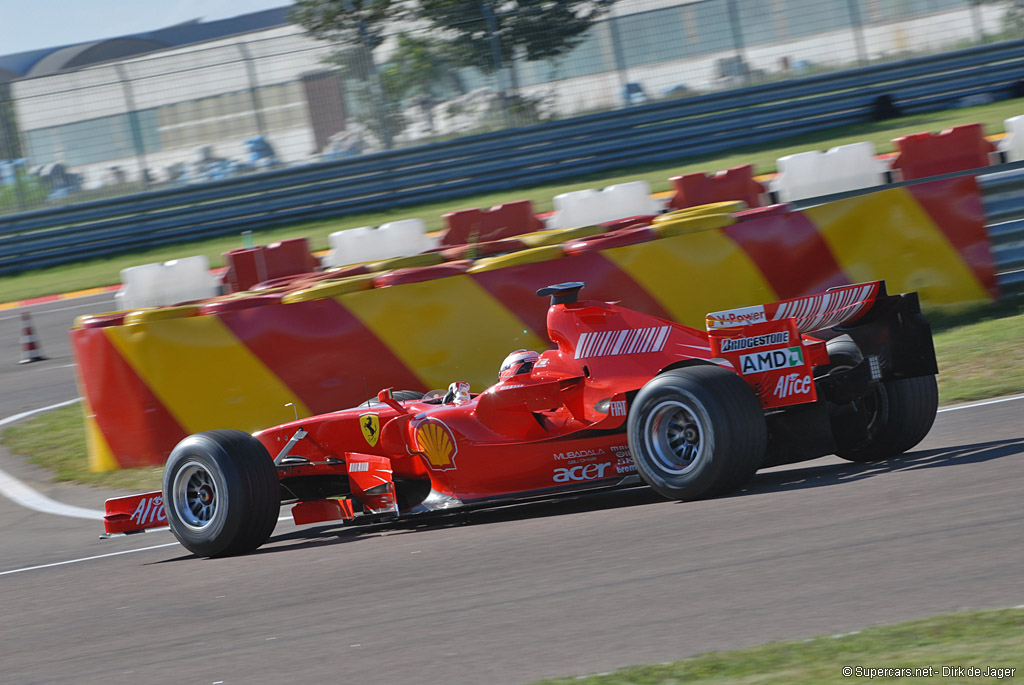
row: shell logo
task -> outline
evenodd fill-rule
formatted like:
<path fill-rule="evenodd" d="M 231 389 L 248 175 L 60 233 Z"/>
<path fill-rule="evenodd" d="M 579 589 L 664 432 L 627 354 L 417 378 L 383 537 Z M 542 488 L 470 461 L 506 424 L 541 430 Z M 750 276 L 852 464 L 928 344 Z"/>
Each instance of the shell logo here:
<path fill-rule="evenodd" d="M 454 457 L 457 452 L 456 442 L 453 434 L 445 424 L 435 420 L 427 420 L 418 426 L 415 433 L 416 441 L 420 452 L 427 458 L 428 464 L 433 470 L 448 470 L 455 469 Z"/>

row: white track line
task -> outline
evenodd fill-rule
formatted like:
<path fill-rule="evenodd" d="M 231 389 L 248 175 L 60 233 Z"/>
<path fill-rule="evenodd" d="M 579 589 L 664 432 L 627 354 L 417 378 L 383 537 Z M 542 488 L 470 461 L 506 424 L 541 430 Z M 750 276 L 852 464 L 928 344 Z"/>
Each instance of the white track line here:
<path fill-rule="evenodd" d="M 0 468 L 0 493 L 19 505 L 40 512 L 74 518 L 93 520 L 103 520 L 104 512 L 61 503 L 42 494 L 4 471 Z M 80 398 L 71 400 L 15 415 L 0 420 L 0 427 L 32 416 L 41 413 L 80 402 Z"/>
<path fill-rule="evenodd" d="M 941 409 L 938 410 L 938 413 L 942 413 L 985 406 L 1024 399 L 1024 395 L 1015 396 L 984 401 Z"/>
<path fill-rule="evenodd" d="M 94 308 L 104 303 L 93 302 L 93 303 L 80 304 L 47 309 L 40 311 L 33 310 L 36 315 L 41 315 L 60 312 L 89 307 Z M 30 304 L 12 308 L 4 311 L 17 311 L 20 309 L 27 309 L 30 307 L 40 307 L 46 304 L 51 304 L 59 301 L 59 300 L 49 302 Z M 20 313 L 15 315 L 10 315 L 0 316 L 0 321 L 12 320 L 20 318 Z M 100 294 L 84 295 L 83 297 L 95 297 Z M 109 297 L 111 306 L 117 301 Z"/>
<path fill-rule="evenodd" d="M 61 503 L 42 494 L 0 469 L 0 493 L 21 506 L 44 513 L 80 519 L 97 520 L 103 520 L 104 512 Z"/>
<path fill-rule="evenodd" d="M 178 542 L 174 542 L 141 548 L 121 551 L 81 558 L 17 569 L 0 572 L 0 576 L 54 567 L 92 560 L 157 549 L 180 544 Z"/>

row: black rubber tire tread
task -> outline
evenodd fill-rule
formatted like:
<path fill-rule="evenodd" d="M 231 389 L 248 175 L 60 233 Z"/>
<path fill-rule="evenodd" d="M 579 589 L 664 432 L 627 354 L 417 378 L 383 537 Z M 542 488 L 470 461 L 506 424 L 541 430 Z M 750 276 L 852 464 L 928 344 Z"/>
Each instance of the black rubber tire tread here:
<path fill-rule="evenodd" d="M 179 443 L 168 458 L 163 477 L 163 493 L 168 522 L 172 532 L 183 546 L 199 556 L 219 557 L 243 554 L 253 551 L 269 539 L 276 525 L 280 510 L 280 482 L 272 457 L 261 443 L 249 433 L 236 430 L 215 430 L 193 434 Z M 217 482 L 219 506 L 209 527 L 198 531 L 188 528 L 180 519 L 175 510 L 172 491 L 175 474 L 190 461 L 195 461 L 206 468 Z"/>
<path fill-rule="evenodd" d="M 627 423 L 628 443 L 639 475 L 653 489 L 667 498 L 679 500 L 695 500 L 727 493 L 739 488 L 751 478 L 763 462 L 767 443 L 767 427 L 760 402 L 751 387 L 732 371 L 717 366 L 701 365 L 664 372 L 647 383 L 632 402 Z M 667 397 L 701 405 L 710 423 L 710 442 L 704 449 L 709 450 L 702 465 L 690 474 L 670 474 L 660 469 L 655 460 L 646 453 L 641 435 L 648 413 Z M 707 438 L 708 429 L 705 425 L 704 430 Z"/>
<path fill-rule="evenodd" d="M 829 361 L 827 365 L 813 367 L 813 377 L 818 378 L 826 374 L 834 368 L 846 369 L 854 367 L 863 360 L 863 356 L 858 346 L 849 335 L 844 334 L 825 342 L 829 357 Z"/>
<path fill-rule="evenodd" d="M 885 394 L 887 408 L 879 428 L 866 445 L 850 450 L 840 450 L 837 455 L 853 462 L 871 462 L 895 457 L 911 449 L 921 442 L 931 429 L 937 413 L 938 403 L 938 391 L 935 375 L 924 376 L 886 381 L 880 384 L 876 392 Z"/>

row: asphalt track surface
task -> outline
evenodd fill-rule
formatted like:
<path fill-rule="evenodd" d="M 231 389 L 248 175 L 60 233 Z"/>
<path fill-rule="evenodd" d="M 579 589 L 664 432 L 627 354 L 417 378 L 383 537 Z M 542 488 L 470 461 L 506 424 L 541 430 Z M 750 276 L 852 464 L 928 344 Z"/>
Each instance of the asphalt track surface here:
<path fill-rule="evenodd" d="M 644 488 L 480 511 L 423 523 L 357 529 L 334 526 L 296 527 L 282 520 L 270 542 L 253 555 L 214 561 L 192 557 L 165 532 L 100 541 L 100 522 L 35 512 L 0 496 L 0 683 L 257 683 L 335 681 L 370 683 L 522 683 L 549 676 L 600 672 L 627 665 L 669 661 L 705 651 L 837 633 L 958 610 L 1014 606 L 1024 604 L 1024 420 L 1023 399 L 943 412 L 925 443 L 901 459 L 877 465 L 853 465 L 832 457 L 762 472 L 737 495 L 699 503 L 668 503 Z M 17 312 L 0 312 L 0 418 L 76 396 L 66 330 L 76 311 L 65 301 L 33 308 L 32 315 L 49 361 L 17 366 Z M 110 493 L 83 487 L 55 486 L 16 456 L 0 452 L 0 469 L 58 501 L 97 510 Z"/>

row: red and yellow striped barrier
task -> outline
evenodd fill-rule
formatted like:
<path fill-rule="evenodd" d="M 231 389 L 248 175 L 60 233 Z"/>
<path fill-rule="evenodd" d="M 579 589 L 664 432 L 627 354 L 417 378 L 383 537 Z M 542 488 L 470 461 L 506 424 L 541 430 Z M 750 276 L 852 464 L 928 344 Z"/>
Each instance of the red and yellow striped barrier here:
<path fill-rule="evenodd" d="M 302 290 L 265 295 L 252 306 L 190 306 L 147 311 L 84 322 L 71 333 L 86 409 L 91 465 L 97 470 L 161 463 L 177 441 L 192 432 L 215 428 L 255 430 L 293 418 L 292 403 L 301 417 L 358 404 L 385 386 L 424 390 L 464 379 L 480 390 L 494 381 L 500 360 L 513 348 L 546 349 L 546 302 L 534 295 L 537 288 L 560 281 L 583 280 L 588 298 L 615 300 L 649 313 L 701 327 L 706 312 L 784 299 L 851 282 L 886 279 L 892 292 L 917 291 L 928 304 L 992 300 L 998 295 L 979 189 L 971 177 L 878 192 L 797 212 L 761 211 L 731 215 L 716 207 L 661 218 L 639 242 L 624 240 L 607 249 L 565 250 L 549 245 L 480 260 L 466 271 L 431 268 L 442 277 L 381 287 L 370 276 L 318 281 Z M 565 235 L 579 241 L 589 230 Z"/>

